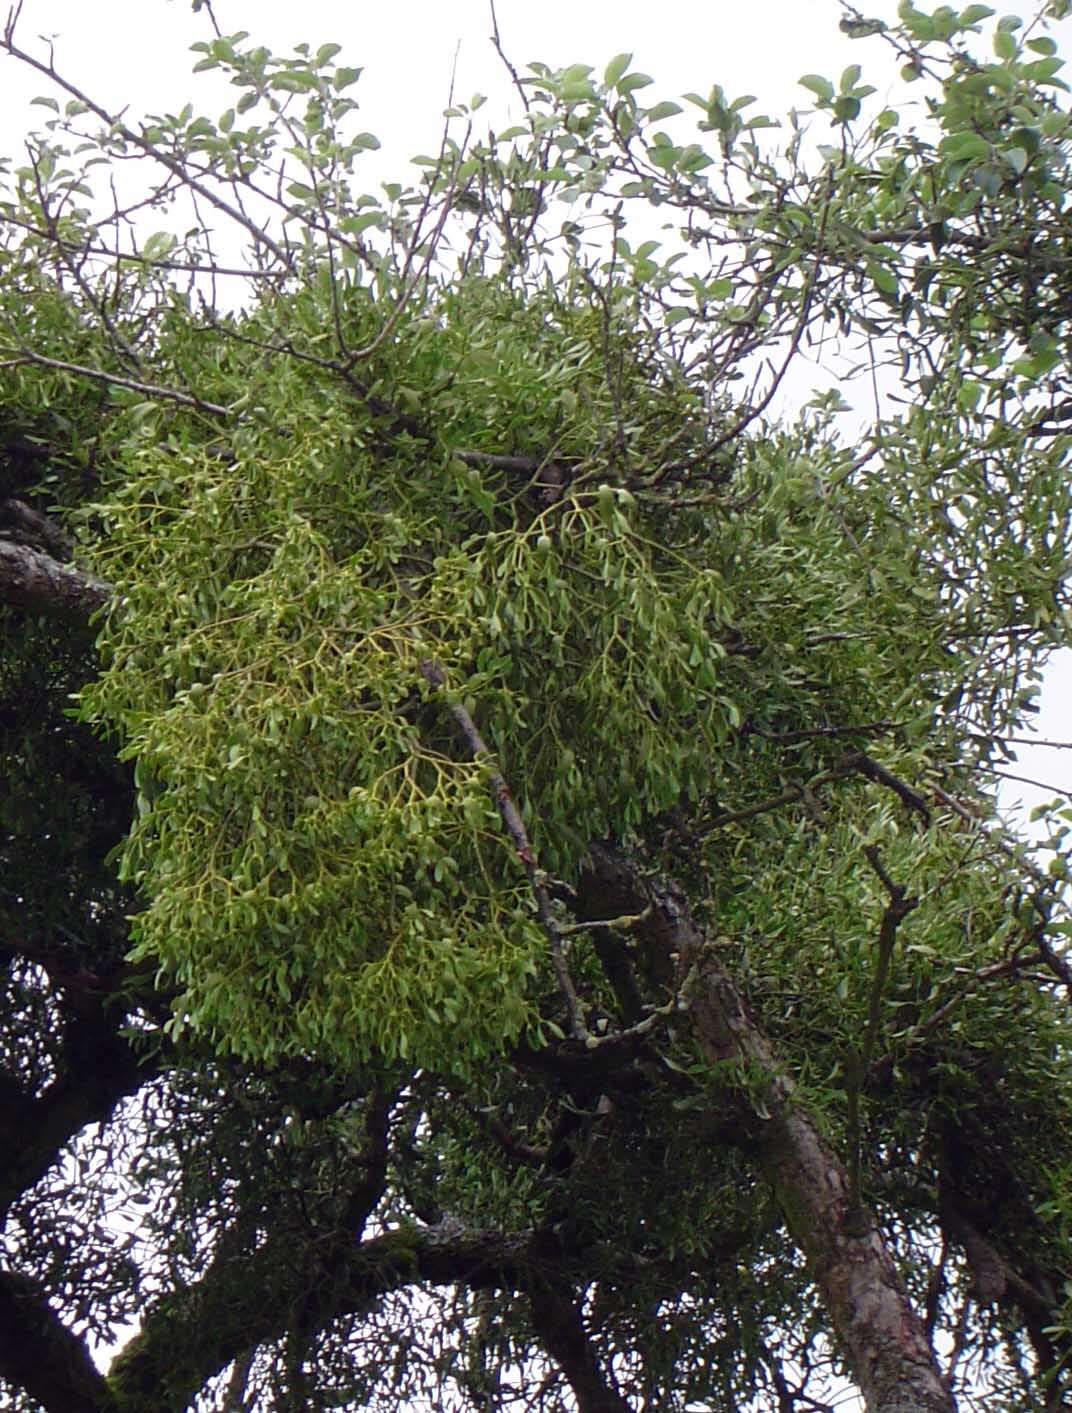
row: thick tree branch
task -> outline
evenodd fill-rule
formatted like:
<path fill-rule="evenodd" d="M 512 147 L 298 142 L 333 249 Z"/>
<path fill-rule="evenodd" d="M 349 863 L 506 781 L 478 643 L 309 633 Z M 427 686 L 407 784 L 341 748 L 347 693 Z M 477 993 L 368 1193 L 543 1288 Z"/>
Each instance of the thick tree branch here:
<path fill-rule="evenodd" d="M 820 1125 L 801 1102 L 794 1085 L 749 1010 L 743 994 L 692 917 L 684 894 L 674 885 L 648 882 L 611 850 L 595 846 L 582 884 L 589 908 L 602 902 L 606 912 L 630 900 L 635 913 L 652 904 L 647 921 L 641 925 L 643 940 L 654 953 L 697 968 L 698 979 L 689 1002 L 695 1040 L 707 1060 L 724 1068 L 727 1061 L 735 1063 L 741 1092 L 756 1116 L 750 1126 L 762 1171 L 773 1189 L 791 1234 L 802 1251 L 870 1412 L 954 1413 L 954 1402 L 936 1367 L 923 1324 L 910 1304 L 903 1282 L 871 1216 L 854 1201 L 847 1171 L 824 1137 Z"/>
<path fill-rule="evenodd" d="M 0 602 L 27 611 L 76 623 L 84 623 L 107 603 L 112 591 L 107 583 L 69 565 L 64 564 L 28 546 L 0 538 Z"/>
<path fill-rule="evenodd" d="M 581 1312 L 560 1273 L 534 1273 L 527 1285 L 534 1327 L 546 1351 L 560 1367 L 576 1396 L 578 1413 L 632 1413 L 630 1405 L 605 1379 L 598 1365 L 586 1333 Z"/>
<path fill-rule="evenodd" d="M 114 1413 L 117 1407 L 106 1380 L 96 1368 L 83 1341 L 64 1326 L 35 1282 L 18 1273 L 0 1270 L 0 1375 L 14 1387 L 22 1388 L 49 1413 Z"/>
<path fill-rule="evenodd" d="M 122 1017 L 106 1015 L 101 1005 L 96 1016 L 79 1015 L 71 1018 L 66 1028 L 64 1062 L 59 1075 L 37 1100 L 7 1095 L 0 1104 L 0 1212 L 4 1212 L 24 1192 L 47 1174 L 71 1139 L 89 1124 L 108 1121 L 118 1103 L 153 1077 L 157 1067 L 149 1054 L 138 1052 L 118 1033 Z"/>
<path fill-rule="evenodd" d="M 287 1333 L 295 1307 L 306 1299 L 305 1235 L 291 1231 L 274 1231 L 239 1264 L 230 1256 L 212 1263 L 201 1280 L 180 1295 L 171 1294 L 148 1315 L 141 1332 L 117 1357 L 110 1375 L 125 1413 L 160 1413 L 161 1408 L 185 1408 L 205 1382 L 256 1345 L 278 1339 Z M 362 1242 L 354 1242 L 347 1253 L 345 1268 L 336 1272 L 329 1306 L 319 1311 L 321 1321 L 365 1312 L 386 1294 L 420 1282 L 467 1285 L 475 1289 L 514 1288 L 523 1283 L 529 1235 L 513 1237 L 483 1230 L 446 1238 L 432 1229 L 426 1233 L 401 1230 Z"/>
<path fill-rule="evenodd" d="M 36 548 L 64 561 L 71 557 L 73 546 L 68 535 L 55 521 L 18 498 L 9 498 L 0 502 L 0 537 Z"/>

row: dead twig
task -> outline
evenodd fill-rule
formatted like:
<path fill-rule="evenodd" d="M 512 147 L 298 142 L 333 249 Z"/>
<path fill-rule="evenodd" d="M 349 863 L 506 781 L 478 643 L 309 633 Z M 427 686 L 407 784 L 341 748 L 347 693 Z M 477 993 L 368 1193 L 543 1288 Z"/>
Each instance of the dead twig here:
<path fill-rule="evenodd" d="M 232 416 L 232 409 L 188 393 L 63 360 L 54 359 L 29 349 L 0 346 L 0 369 L 17 367 L 30 364 L 67 372 L 112 386 L 122 387 L 142 394 L 146 397 L 169 401 L 217 416 Z"/>
<path fill-rule="evenodd" d="M 505 828 L 515 846 L 517 856 L 525 871 L 534 897 L 540 922 L 549 941 L 552 965 L 567 1008 L 571 1036 L 588 1044 L 591 1039 L 586 1025 L 582 1006 L 566 962 L 563 934 L 554 913 L 546 876 L 540 868 L 516 803 L 504 777 L 493 763 L 493 755 L 463 703 L 454 702 L 447 705 L 473 757 L 485 763 L 492 795 Z M 440 664 L 428 658 L 420 664 L 420 672 L 431 687 L 442 691 L 446 686 L 446 678 Z"/>

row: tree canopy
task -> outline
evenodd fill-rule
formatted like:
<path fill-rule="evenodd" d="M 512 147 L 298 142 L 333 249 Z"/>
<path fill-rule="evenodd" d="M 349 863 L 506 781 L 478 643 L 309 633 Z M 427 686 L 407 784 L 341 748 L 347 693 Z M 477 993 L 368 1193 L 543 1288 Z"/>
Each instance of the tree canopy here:
<path fill-rule="evenodd" d="M 87 91 L 9 15 L 3 49 L 41 76 L 43 118 L 0 188 L 0 965 L 1 1373 L 8 1408 L 33 1413 L 358 1409 L 565 1413 L 833 1408 L 853 1384 L 872 1413 L 1061 1409 L 1072 1395 L 1072 1058 L 1069 1051 L 1068 801 L 1054 801 L 1040 852 L 1005 827 L 993 795 L 1028 727 L 1046 660 L 1072 638 L 1070 110 L 1053 28 L 1070 7 L 1052 0 L 1029 25 L 979 4 L 923 10 L 906 0 L 884 19 L 840 8 L 863 57 L 839 76 L 804 75 L 800 107 L 777 122 L 718 85 L 670 101 L 625 53 L 598 67 L 514 67 L 518 123 L 488 129 L 480 96 L 449 109 L 438 145 L 407 179 L 367 192 L 353 69 L 334 43 L 279 56 L 205 13 L 194 64 L 234 90 L 227 111 L 133 115 Z M 834 361 L 854 402 L 821 390 L 790 420 L 773 413 L 806 355 Z M 882 107 L 869 69 L 886 76 L 892 57 L 900 86 Z"/>

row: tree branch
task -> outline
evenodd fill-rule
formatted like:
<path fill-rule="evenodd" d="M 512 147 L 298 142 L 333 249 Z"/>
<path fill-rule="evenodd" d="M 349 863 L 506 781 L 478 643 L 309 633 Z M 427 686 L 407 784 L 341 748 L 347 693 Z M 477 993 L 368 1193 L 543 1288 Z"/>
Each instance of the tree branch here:
<path fill-rule="evenodd" d="M 568 1011 L 571 1035 L 584 1041 L 588 1038 L 583 1009 L 566 962 L 563 935 L 554 914 L 546 877 L 539 867 L 520 813 L 505 779 L 491 762 L 492 754 L 464 705 L 456 702 L 448 706 L 473 757 L 487 762 L 492 794 L 506 830 L 515 844 L 517 855 L 525 870 L 535 900 L 540 921 L 549 940 L 553 968 Z M 421 664 L 420 671 L 432 688 L 443 689 L 447 682 L 439 663 L 428 660 Z"/>
<path fill-rule="evenodd" d="M 149 383 L 89 366 L 51 358 L 26 348 L 0 348 L 0 354 L 6 355 L 0 365 L 0 369 L 29 364 L 72 373 L 77 376 L 142 394 L 146 397 L 173 402 L 218 416 L 233 417 L 230 409 L 176 389 Z"/>
<path fill-rule="evenodd" d="M 534 1327 L 546 1351 L 560 1367 L 576 1396 L 578 1413 L 632 1413 L 631 1407 L 604 1377 L 598 1365 L 585 1329 L 581 1312 L 560 1272 L 534 1273 L 528 1281 L 528 1292 Z"/>
<path fill-rule="evenodd" d="M 23 1389 L 49 1413 L 112 1413 L 118 1409 L 107 1380 L 95 1367 L 85 1343 L 64 1326 L 35 1282 L 19 1273 L 0 1270 L 0 1374 L 15 1387 Z"/>
<path fill-rule="evenodd" d="M 267 250 L 277 259 L 283 272 L 292 268 L 292 253 L 273 240 L 263 228 L 236 205 L 227 201 L 214 190 L 195 177 L 186 165 L 125 124 L 120 115 L 110 113 L 57 71 L 51 61 L 46 64 L 15 44 L 15 32 L 23 5 L 20 1 L 9 10 L 1 45 L 14 58 L 47 77 L 101 120 L 113 135 L 137 148 L 141 153 L 162 165 L 190 190 L 200 196 L 246 231 L 257 247 Z"/>
<path fill-rule="evenodd" d="M 792 1237 L 805 1256 L 854 1375 L 873 1413 L 911 1408 L 918 1413 L 953 1413 L 954 1404 L 935 1364 L 927 1335 L 872 1217 L 854 1200 L 848 1175 L 748 1008 L 743 994 L 692 917 L 684 893 L 674 884 L 645 880 L 615 851 L 594 845 L 582 886 L 592 895 L 605 890 L 609 897 L 586 898 L 586 906 L 609 910 L 630 899 L 635 913 L 651 903 L 651 915 L 640 929 L 650 950 L 679 966 L 696 966 L 698 975 L 688 1003 L 696 1042 L 705 1058 L 726 1073 L 726 1061 L 734 1062 L 739 1095 L 748 1102 L 755 1116 L 749 1125 L 762 1171 L 772 1187 Z"/>
<path fill-rule="evenodd" d="M 28 546 L 0 538 L 0 602 L 27 611 L 76 623 L 85 623 L 108 602 L 112 592 L 111 585 L 71 566 L 64 564 Z"/>
<path fill-rule="evenodd" d="M 101 1003 L 95 1016 L 80 1015 L 70 1018 L 66 1028 L 65 1060 L 59 1074 L 39 1098 L 16 1101 L 11 1095 L 0 1108 L 0 1212 L 5 1212 L 12 1202 L 47 1173 L 71 1139 L 90 1123 L 108 1121 L 119 1101 L 152 1079 L 159 1066 L 150 1053 L 137 1051 L 118 1033 L 122 1016 L 106 1014 Z"/>
<path fill-rule="evenodd" d="M 212 1263 L 201 1280 L 179 1295 L 172 1293 L 147 1316 L 142 1330 L 115 1359 L 110 1376 L 125 1413 L 158 1413 L 163 1407 L 185 1407 L 207 1381 L 254 1346 L 285 1336 L 296 1306 L 306 1300 L 306 1233 L 275 1229 L 244 1260 L 236 1261 L 232 1252 Z M 508 1237 L 497 1231 L 464 1231 L 455 1237 L 433 1232 L 398 1230 L 348 1247 L 344 1268 L 336 1272 L 329 1305 L 316 1311 L 322 1323 L 343 1315 L 362 1315 L 386 1294 L 422 1281 L 437 1284 L 463 1284 L 475 1289 L 514 1288 L 523 1282 L 530 1234 Z"/>

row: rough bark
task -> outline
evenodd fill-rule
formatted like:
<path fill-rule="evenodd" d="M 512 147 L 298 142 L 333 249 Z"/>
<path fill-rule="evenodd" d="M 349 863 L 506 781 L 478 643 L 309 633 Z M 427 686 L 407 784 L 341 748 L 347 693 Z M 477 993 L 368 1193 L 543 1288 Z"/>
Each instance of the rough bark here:
<path fill-rule="evenodd" d="M 779 1202 L 789 1232 L 805 1257 L 844 1354 L 871 1413 L 954 1413 L 955 1403 L 936 1366 L 927 1335 L 870 1212 L 854 1203 L 847 1171 L 803 1103 L 714 948 L 691 917 L 685 897 L 677 887 L 644 881 L 610 850 L 595 849 L 583 887 L 585 910 L 592 917 L 602 905 L 604 916 L 647 911 L 639 936 L 656 966 L 693 976 L 686 1003 L 697 1045 L 713 1064 L 737 1063 L 737 1084 L 754 1117 L 748 1124 L 761 1167 Z"/>
<path fill-rule="evenodd" d="M 46 553 L 63 562 L 72 558 L 73 545 L 67 533 L 50 517 L 18 498 L 9 498 L 0 502 L 0 538 L 26 545 Z"/>
<path fill-rule="evenodd" d="M 220 1254 L 197 1284 L 162 1301 L 145 1319 L 142 1330 L 116 1359 L 109 1377 L 124 1413 L 157 1413 L 184 1409 L 206 1382 L 250 1349 L 286 1335 L 297 1307 L 309 1305 L 308 1266 L 300 1257 L 308 1242 L 294 1233 L 277 1231 L 241 1260 L 229 1258 L 224 1239 Z M 476 1288 L 515 1288 L 525 1279 L 526 1240 L 493 1232 L 466 1232 L 455 1238 L 399 1231 L 348 1246 L 344 1267 L 333 1270 L 329 1316 L 364 1313 L 386 1294 L 422 1281 L 438 1284 L 461 1284 Z M 329 1318 L 328 1310 L 320 1309 L 317 1318 Z M 106 1404 L 97 1413 L 109 1413 Z"/>
<path fill-rule="evenodd" d="M 52 1413 L 182 1413 L 211 1376 L 264 1342 L 285 1336 L 296 1307 L 306 1295 L 307 1265 L 297 1258 L 301 1245 L 291 1233 L 268 1238 L 259 1250 L 241 1261 L 230 1260 L 225 1239 L 221 1255 L 198 1284 L 165 1300 L 145 1320 L 142 1331 L 119 1353 L 108 1376 L 99 1374 L 83 1342 L 66 1329 L 36 1284 L 18 1273 L 0 1272 L 0 1375 L 26 1391 Z M 344 1273 L 332 1293 L 332 1314 L 363 1313 L 385 1294 L 420 1281 L 485 1288 L 514 1287 L 525 1282 L 525 1241 L 487 1232 L 468 1233 L 446 1240 L 398 1232 L 350 1246 Z M 628 1404 L 586 1401 L 580 1404 L 585 1413 L 629 1413 Z"/>
<path fill-rule="evenodd" d="M 29 612 L 57 618 L 74 623 L 84 623 L 108 601 L 112 591 L 110 585 L 27 545 L 0 538 L 0 602 Z"/>

